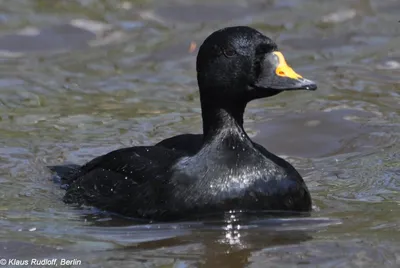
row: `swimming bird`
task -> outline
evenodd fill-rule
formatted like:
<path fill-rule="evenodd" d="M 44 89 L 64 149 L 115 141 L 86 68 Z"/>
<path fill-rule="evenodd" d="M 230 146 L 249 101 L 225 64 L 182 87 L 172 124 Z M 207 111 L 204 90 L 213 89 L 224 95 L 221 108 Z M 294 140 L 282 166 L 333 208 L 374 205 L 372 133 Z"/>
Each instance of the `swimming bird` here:
<path fill-rule="evenodd" d="M 304 78 L 288 66 L 283 55 L 272 40 L 253 28 L 242 26 L 236 26 L 218 30 L 207 37 L 199 49 L 196 64 L 197 77 L 200 94 L 203 124 L 203 135 L 196 150 L 185 150 L 185 139 L 176 138 L 176 144 L 183 143 L 183 149 L 173 149 L 160 146 L 141 146 L 119 149 L 98 157 L 81 166 L 51 166 L 50 169 L 58 174 L 66 188 L 66 193 L 63 199 L 66 203 L 84 204 L 94 206 L 100 209 L 132 217 L 157 221 L 171 221 L 196 217 L 204 214 L 224 212 L 232 210 L 289 211 L 310 212 L 312 203 L 310 193 L 301 176 L 292 165 L 252 141 L 243 128 L 243 116 L 246 105 L 250 100 L 273 96 L 283 91 L 294 90 L 315 90 L 318 86 L 312 81 Z"/>

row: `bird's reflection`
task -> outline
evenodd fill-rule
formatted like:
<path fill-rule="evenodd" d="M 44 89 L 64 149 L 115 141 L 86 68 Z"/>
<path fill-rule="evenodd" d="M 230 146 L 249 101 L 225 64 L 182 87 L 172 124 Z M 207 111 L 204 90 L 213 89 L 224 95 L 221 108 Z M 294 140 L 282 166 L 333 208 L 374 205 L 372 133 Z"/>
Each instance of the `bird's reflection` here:
<path fill-rule="evenodd" d="M 298 244 L 313 239 L 312 234 L 322 228 L 340 223 L 335 219 L 306 217 L 306 215 L 294 215 L 266 212 L 230 211 L 220 215 L 210 215 L 190 221 L 171 223 L 149 223 L 137 222 L 132 226 L 132 220 L 108 215 L 100 215 L 84 217 L 93 224 L 84 230 L 85 235 L 89 234 L 95 237 L 111 241 L 124 246 L 115 250 L 126 252 L 132 251 L 147 258 L 165 258 L 165 256 L 173 256 L 178 261 L 185 263 L 196 263 L 196 266 L 205 267 L 243 267 L 249 264 L 250 257 L 262 249 L 273 247 Z"/>
<path fill-rule="evenodd" d="M 242 247 L 241 243 L 241 232 L 240 234 L 241 224 L 240 219 L 234 211 L 231 211 L 223 216 L 225 216 L 225 220 L 226 225 L 222 227 L 222 229 L 225 233 L 223 238 L 219 239 L 218 242 L 234 246 Z"/>

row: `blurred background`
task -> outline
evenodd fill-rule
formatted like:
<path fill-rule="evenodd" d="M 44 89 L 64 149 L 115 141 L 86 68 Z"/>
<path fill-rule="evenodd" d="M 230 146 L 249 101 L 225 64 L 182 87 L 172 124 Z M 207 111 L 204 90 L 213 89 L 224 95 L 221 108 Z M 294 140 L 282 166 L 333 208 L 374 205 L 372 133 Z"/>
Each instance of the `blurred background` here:
<path fill-rule="evenodd" d="M 290 267 L 395 267 L 400 265 L 400 144 L 400 2 L 396 0 L 339 0 L 331 1 L 309 0 L 237 0 L 201 1 L 166 0 L 162 1 L 76 0 L 14 0 L 0 2 L 0 257 L 25 259 L 36 258 L 64 258 L 81 260 L 84 267 Z M 198 47 L 209 34 L 220 28 L 234 25 L 250 25 L 275 40 L 289 63 L 298 73 L 317 82 L 319 89 L 314 92 L 287 92 L 275 97 L 252 102 L 246 111 L 245 126 L 253 138 L 272 152 L 289 160 L 305 178 L 314 200 L 314 211 L 311 219 L 286 222 L 282 219 L 261 221 L 243 228 L 208 223 L 141 225 L 88 208 L 77 209 L 62 202 L 63 191 L 52 181 L 46 165 L 68 162 L 81 163 L 114 149 L 134 145 L 153 144 L 165 138 L 182 133 L 201 133 L 201 115 L 195 69 L 195 59 Z"/>

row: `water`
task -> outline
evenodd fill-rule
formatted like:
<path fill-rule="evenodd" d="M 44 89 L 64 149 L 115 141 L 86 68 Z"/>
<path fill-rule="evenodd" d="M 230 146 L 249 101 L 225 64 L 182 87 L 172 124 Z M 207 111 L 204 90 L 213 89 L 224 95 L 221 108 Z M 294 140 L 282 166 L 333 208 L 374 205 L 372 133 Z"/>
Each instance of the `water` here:
<path fill-rule="evenodd" d="M 248 1 L 139 1 L 83 0 L 57 1 L 19 0 L 0 3 L 0 257 L 23 259 L 39 258 L 78 259 L 84 267 L 291 267 L 395 267 L 400 265 L 400 194 L 400 86 L 400 27 L 399 21 L 400 3 L 396 0 L 350 0 L 320 1 L 314 0 Z M 285 217 L 266 218 L 261 215 L 250 219 L 227 213 L 225 220 L 158 224 L 147 224 L 102 213 L 92 208 L 77 209 L 62 202 L 63 191 L 51 181 L 46 165 L 67 162 L 81 163 L 114 149 L 131 145 L 150 144 L 179 133 L 199 133 L 201 129 L 200 107 L 195 78 L 195 58 L 198 46 L 206 36 L 215 30 L 227 26 L 245 24 L 255 27 L 274 39 L 295 70 L 318 83 L 319 89 L 314 92 L 287 92 L 275 97 L 252 102 L 246 111 L 245 126 L 254 139 L 273 152 L 286 158 L 302 173 L 310 189 L 315 204 L 311 218 L 289 219 Z"/>

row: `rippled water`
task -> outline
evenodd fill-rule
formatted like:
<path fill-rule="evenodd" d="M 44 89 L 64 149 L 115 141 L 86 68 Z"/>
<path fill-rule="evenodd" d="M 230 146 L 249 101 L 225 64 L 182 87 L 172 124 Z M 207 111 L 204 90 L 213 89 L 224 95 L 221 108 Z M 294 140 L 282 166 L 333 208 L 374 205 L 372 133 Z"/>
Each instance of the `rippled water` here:
<path fill-rule="evenodd" d="M 288 267 L 299 265 L 306 267 L 400 267 L 400 142 L 400 2 L 396 0 L 346 0 L 324 1 L 313 0 L 253 1 L 191 1 L 43 0 L 0 1 L 0 257 L 25 259 L 36 258 L 79 259 L 84 267 Z M 246 127 L 256 141 L 292 162 L 303 175 L 311 191 L 315 206 L 311 218 L 288 219 L 284 217 L 242 219 L 237 215 L 228 213 L 225 220 L 166 224 L 146 224 L 105 214 L 90 208 L 78 209 L 62 203 L 63 191 L 51 181 L 45 165 L 67 162 L 81 163 L 114 149 L 129 145 L 152 144 L 164 138 L 181 133 L 201 131 L 200 107 L 195 78 L 195 49 L 211 31 L 230 25 L 251 25 L 275 39 L 291 65 L 300 73 L 318 82 L 319 90 L 315 92 L 288 92 L 272 98 L 251 103 L 246 112 Z"/>

